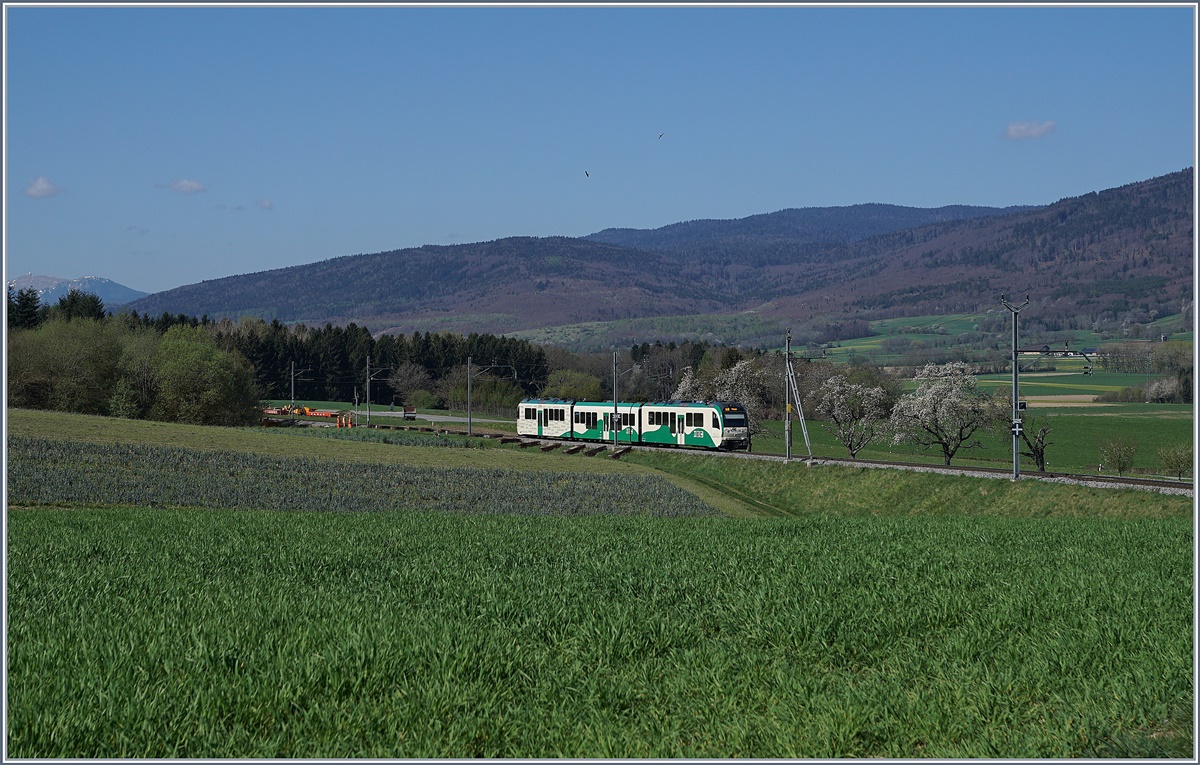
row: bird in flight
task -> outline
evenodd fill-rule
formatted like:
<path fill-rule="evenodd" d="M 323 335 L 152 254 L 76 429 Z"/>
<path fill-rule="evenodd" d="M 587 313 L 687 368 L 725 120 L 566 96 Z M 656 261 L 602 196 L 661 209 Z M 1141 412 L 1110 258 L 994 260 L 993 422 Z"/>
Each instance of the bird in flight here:
<path fill-rule="evenodd" d="M 660 133 L 658 137 L 660 139 L 666 134 L 664 133 Z"/>
<path fill-rule="evenodd" d="M 590 174 L 585 169 L 585 175 L 586 177 L 590 177 Z"/>

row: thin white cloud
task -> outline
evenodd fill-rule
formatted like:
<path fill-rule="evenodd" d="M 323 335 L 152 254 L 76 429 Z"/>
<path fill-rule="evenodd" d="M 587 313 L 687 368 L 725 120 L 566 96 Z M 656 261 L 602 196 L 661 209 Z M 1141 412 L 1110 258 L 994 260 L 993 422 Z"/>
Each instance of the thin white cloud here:
<path fill-rule="evenodd" d="M 60 193 L 61 189 L 44 176 L 39 176 L 25 189 L 24 193 L 31 198 L 45 198 L 52 197 Z"/>
<path fill-rule="evenodd" d="M 1055 122 L 1050 121 L 1040 123 L 1034 122 L 1015 122 L 1009 125 L 1005 132 L 1005 137 L 1011 140 L 1019 140 L 1039 138 L 1054 132 L 1056 128 Z"/>
<path fill-rule="evenodd" d="M 170 188 L 185 194 L 190 195 L 206 191 L 206 187 L 202 184 L 193 180 L 187 179 L 180 179 L 169 184 Z"/>
<path fill-rule="evenodd" d="M 261 209 L 271 211 L 269 210 L 273 210 L 273 203 L 270 198 L 264 197 L 256 201 L 256 205 Z"/>

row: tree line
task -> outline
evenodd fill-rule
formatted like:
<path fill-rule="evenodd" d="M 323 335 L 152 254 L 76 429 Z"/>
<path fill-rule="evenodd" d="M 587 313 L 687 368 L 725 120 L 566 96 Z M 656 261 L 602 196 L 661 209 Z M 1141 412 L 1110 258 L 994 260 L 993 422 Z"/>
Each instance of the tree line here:
<path fill-rule="evenodd" d="M 747 407 L 752 425 L 784 417 L 786 401 L 783 354 L 698 342 L 642 343 L 604 353 L 578 353 L 514 338 L 485 334 L 419 333 L 375 336 L 359 325 L 311 327 L 250 318 L 213 320 L 180 314 L 151 317 L 131 312 L 108 315 L 98 297 L 73 291 L 51 306 L 40 306 L 35 290 L 8 291 L 8 378 L 10 406 L 216 425 L 255 424 L 263 399 L 356 402 L 373 404 L 464 409 L 469 375 L 474 409 L 508 416 L 525 396 L 606 401 L 616 396 L 624 401 L 735 400 Z M 819 358 L 793 361 L 802 400 L 794 403 L 808 418 L 818 420 L 846 449 L 851 459 L 872 442 L 906 443 L 940 452 L 946 465 L 962 450 L 979 446 L 977 434 L 1008 428 L 1011 405 L 1005 388 L 990 397 L 977 388 L 975 367 L 960 361 L 927 364 L 915 372 L 916 390 L 906 393 L 900 377 L 867 363 L 836 365 Z M 1112 369 L 1188 369 L 1187 379 L 1169 378 L 1191 400 L 1190 348 L 1181 343 L 1116 346 L 1100 363 Z M 1050 427 L 1031 418 L 1022 434 L 1025 455 L 1044 470 Z"/>

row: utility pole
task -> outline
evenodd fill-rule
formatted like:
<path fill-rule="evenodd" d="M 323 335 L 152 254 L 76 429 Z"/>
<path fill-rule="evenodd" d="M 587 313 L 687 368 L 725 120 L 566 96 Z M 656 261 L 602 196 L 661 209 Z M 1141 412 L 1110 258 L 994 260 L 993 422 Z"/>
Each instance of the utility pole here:
<path fill-rule="evenodd" d="M 468 355 L 467 364 L 467 432 L 469 436 L 473 434 L 472 421 L 472 357 Z"/>
<path fill-rule="evenodd" d="M 801 400 L 795 378 L 791 348 L 791 331 L 789 327 L 785 341 L 785 387 L 785 394 L 790 388 L 791 398 L 795 402 L 799 420 L 807 449 L 810 466 L 813 459 L 812 449 L 804 417 Z M 789 399 L 785 422 L 785 434 L 786 448 L 785 463 L 791 460 L 791 403 Z M 805 360 L 812 361 L 806 356 Z"/>
<path fill-rule="evenodd" d="M 290 402 L 290 407 L 289 412 L 294 423 L 295 417 L 295 396 L 294 385 L 297 375 L 312 370 L 308 369 L 304 369 L 297 372 L 294 361 L 291 361 L 290 386 L 291 393 Z"/>
<path fill-rule="evenodd" d="M 785 391 L 785 426 L 784 430 L 785 448 L 785 463 L 790 462 L 792 444 L 791 421 L 791 400 L 789 375 L 791 371 L 790 363 L 791 353 L 791 329 L 788 328 L 785 339 L 784 387 Z"/>
<path fill-rule="evenodd" d="M 371 418 L 370 406 L 371 400 L 370 385 L 373 378 L 373 374 L 371 370 L 370 357 L 366 356 L 366 397 L 367 425 L 370 426 Z M 384 372 L 390 371 L 390 368 L 381 368 L 376 370 L 374 374 L 380 374 Z"/>
<path fill-rule="evenodd" d="M 1013 471 L 1012 480 L 1017 481 L 1020 475 L 1019 458 L 1019 445 L 1022 432 L 1022 424 L 1019 414 L 1019 379 L 1018 318 L 1019 314 L 1029 303 L 1029 297 L 1027 293 L 1025 302 L 1018 306 L 1006 301 L 1004 294 L 1000 294 L 1002 303 L 1012 314 L 1012 421 L 1011 425 L 1012 441 Z"/>

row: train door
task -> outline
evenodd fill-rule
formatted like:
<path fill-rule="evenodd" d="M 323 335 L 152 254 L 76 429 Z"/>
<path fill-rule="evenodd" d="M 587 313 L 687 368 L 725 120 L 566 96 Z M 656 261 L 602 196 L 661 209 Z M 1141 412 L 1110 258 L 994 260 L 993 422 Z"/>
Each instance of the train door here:
<path fill-rule="evenodd" d="M 538 437 L 542 437 L 545 421 L 546 411 L 540 407 L 537 410 L 537 433 Z"/>

